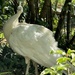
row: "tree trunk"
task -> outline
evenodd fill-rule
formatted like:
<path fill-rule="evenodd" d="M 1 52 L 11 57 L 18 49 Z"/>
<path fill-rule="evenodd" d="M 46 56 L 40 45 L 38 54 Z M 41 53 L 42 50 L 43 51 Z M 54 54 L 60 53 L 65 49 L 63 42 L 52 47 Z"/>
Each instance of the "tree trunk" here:
<path fill-rule="evenodd" d="M 34 0 L 26 0 L 28 4 L 29 10 L 29 12 L 27 12 L 31 15 L 27 18 L 30 18 L 30 23 L 34 23 L 35 21 L 35 5 Z"/>
<path fill-rule="evenodd" d="M 52 12 L 52 7 L 51 0 L 50 1 L 50 5 L 48 9 L 48 15 L 47 13 L 48 23 L 50 25 L 46 26 L 51 30 L 53 31 L 53 27 L 52 23 L 53 19 Z"/>
<path fill-rule="evenodd" d="M 35 9 L 36 21 L 36 23 L 39 18 L 39 0 L 35 0 Z"/>
<path fill-rule="evenodd" d="M 70 45 L 73 44 L 73 43 L 75 39 L 75 34 L 70 41 L 69 43 Z"/>
<path fill-rule="evenodd" d="M 71 4 L 69 2 L 68 6 L 67 19 L 67 36 L 66 47 L 69 48 L 70 44 L 69 45 L 70 39 L 70 31 L 71 27 L 70 29 L 71 25 L 70 27 L 71 23 L 70 24 L 71 16 Z"/>
<path fill-rule="evenodd" d="M 66 10 L 69 2 L 73 1 L 71 0 L 66 0 L 61 12 L 60 15 L 59 19 L 58 24 L 55 35 L 55 39 L 58 41 L 59 38 L 61 33 L 61 28 L 62 30 L 64 20 L 66 13 L 67 10 Z"/>
<path fill-rule="evenodd" d="M 42 18 L 46 18 L 46 13 L 47 15 L 48 8 L 50 5 L 50 0 L 44 0 L 44 4 L 40 14 L 40 20 Z"/>
<path fill-rule="evenodd" d="M 71 25 L 70 27 L 71 22 L 70 24 L 71 16 L 71 4 L 68 4 L 68 8 L 67 19 L 67 41 L 71 40 L 70 39 L 70 31 L 71 27 L 70 29 Z"/>

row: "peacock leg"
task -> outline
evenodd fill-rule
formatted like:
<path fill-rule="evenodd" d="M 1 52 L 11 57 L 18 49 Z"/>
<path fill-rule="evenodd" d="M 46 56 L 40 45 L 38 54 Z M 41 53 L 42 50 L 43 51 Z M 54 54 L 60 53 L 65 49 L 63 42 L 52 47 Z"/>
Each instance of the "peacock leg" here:
<path fill-rule="evenodd" d="M 25 59 L 26 65 L 27 63 L 26 71 L 25 75 L 28 75 L 29 73 L 30 64 L 30 60 L 27 56 Z"/>
<path fill-rule="evenodd" d="M 38 69 L 37 64 L 34 60 L 33 63 L 33 64 L 35 68 L 35 74 L 38 75 L 40 75 L 38 73 Z"/>

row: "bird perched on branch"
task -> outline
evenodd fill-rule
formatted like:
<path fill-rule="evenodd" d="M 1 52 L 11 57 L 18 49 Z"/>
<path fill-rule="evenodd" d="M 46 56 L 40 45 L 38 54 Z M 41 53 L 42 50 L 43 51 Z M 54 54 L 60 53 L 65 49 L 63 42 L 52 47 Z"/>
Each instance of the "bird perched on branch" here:
<path fill-rule="evenodd" d="M 46 27 L 34 24 L 20 23 L 18 21 L 19 16 L 20 16 L 23 11 L 23 7 L 21 5 L 21 3 L 20 3 L 17 10 L 17 13 L 14 15 L 8 20 L 7 21 L 4 26 L 3 28 L 4 32 L 4 34 L 7 40 L 10 45 L 10 46 L 13 50 L 15 52 L 21 55 L 25 58 L 27 66 L 26 73 L 25 75 L 27 75 L 29 70 L 30 60 L 30 59 L 43 66 L 48 67 L 55 65 L 56 63 L 57 58 L 58 58 L 62 55 L 57 54 L 57 55 L 55 54 L 51 55 L 49 54 L 50 50 L 58 50 L 59 48 L 57 47 L 57 43 L 54 38 L 52 31 L 51 31 L 48 29 Z M 35 66 L 36 70 L 37 70 L 37 69 Z M 36 74 L 37 75 L 37 71 Z"/>

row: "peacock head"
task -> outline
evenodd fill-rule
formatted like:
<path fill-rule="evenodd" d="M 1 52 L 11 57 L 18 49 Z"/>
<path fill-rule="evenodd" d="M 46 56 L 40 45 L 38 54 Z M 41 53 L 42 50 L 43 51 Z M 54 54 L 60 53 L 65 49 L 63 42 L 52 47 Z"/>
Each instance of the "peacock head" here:
<path fill-rule="evenodd" d="M 21 2 L 19 2 L 19 5 L 17 9 L 17 13 L 22 13 L 23 12 L 23 8 L 21 4 Z"/>

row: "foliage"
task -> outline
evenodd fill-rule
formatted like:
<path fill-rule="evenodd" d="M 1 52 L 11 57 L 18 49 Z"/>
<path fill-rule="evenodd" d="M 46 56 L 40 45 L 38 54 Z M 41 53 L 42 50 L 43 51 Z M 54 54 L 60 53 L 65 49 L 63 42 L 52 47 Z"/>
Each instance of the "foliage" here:
<path fill-rule="evenodd" d="M 0 75 L 14 75 L 15 74 L 16 75 L 21 74 L 19 75 L 24 75 L 24 71 L 25 67 L 26 67 L 24 58 L 21 56 L 20 56 L 13 52 L 13 51 L 7 43 L 4 37 L 3 33 L 0 33 Z"/>
<path fill-rule="evenodd" d="M 13 7 L 12 0 L 0 0 L 0 15 L 1 13 L 0 18 L 0 29 L 2 27 L 4 23 L 10 16 L 14 14 Z"/>
<path fill-rule="evenodd" d="M 12 74 L 19 75 L 24 75 L 26 65 L 24 61 L 25 61 L 24 58 L 14 53 L 8 44 L 3 44 L 5 43 L 1 42 L 2 40 L 3 42 L 4 36 L 2 32 L 0 32 L 0 75 L 7 75 L 5 74 L 10 75 L 14 75 Z M 56 74 L 60 74 L 61 75 L 62 70 L 66 70 L 66 72 L 69 66 L 68 65 L 70 64 L 65 64 L 65 63 L 69 61 L 74 65 L 75 65 L 74 60 L 75 62 L 74 53 L 70 52 L 72 51 L 70 50 L 66 53 L 64 57 L 59 58 L 57 61 L 57 65 L 50 68 L 45 69 L 44 73 L 47 74 L 49 73 L 50 75 L 50 73 L 54 75 Z M 12 1 L 14 0 L 0 0 L 0 31 L 2 27 L 5 21 L 9 18 L 14 14 L 13 3 Z M 59 14 L 58 16 L 56 12 L 54 15 L 53 13 L 53 21 L 54 31 L 56 30 L 58 21 L 59 19 Z M 66 36 L 66 35 L 65 32 L 63 36 L 63 33 L 60 39 L 59 38 L 60 47 L 63 46 L 67 45 L 66 44 L 66 38 L 65 40 Z M 40 8 L 39 7 L 39 11 L 40 13 L 43 6 L 44 0 L 40 0 L 39 6 Z M 64 3 L 63 2 L 65 1 L 61 0 L 58 0 L 57 7 L 56 7 L 57 9 L 60 5 L 62 7 Z M 47 21 L 41 21 L 38 19 L 39 24 L 43 25 L 47 27 L 48 25 L 49 24 L 45 22 Z M 56 0 L 51 0 L 52 2 L 52 9 L 55 9 Z M 28 8 L 27 3 L 24 7 L 24 12 L 28 13 L 27 12 Z M 72 4 L 74 5 L 75 4 L 75 0 L 72 0 Z M 73 25 L 75 18 L 75 17 L 71 17 L 74 18 L 72 22 L 72 26 Z M 74 32 L 75 32 L 73 29 L 72 34 L 71 38 L 74 34 L 75 36 Z M 72 59 L 67 57 L 65 57 L 66 55 L 70 55 L 68 56 L 73 58 Z M 58 51 L 59 54 L 62 54 L 62 52 Z M 31 73 L 33 69 L 33 68 L 32 66 Z M 64 65 L 61 63 L 65 62 L 64 64 Z M 75 73 L 71 74 L 74 75 L 75 75 Z M 75 46 L 74 44 L 74 48 L 75 50 Z M 73 46 L 72 47 L 73 49 Z"/>
<path fill-rule="evenodd" d="M 47 74 L 50 74 L 50 75 L 62 75 L 62 73 L 68 74 L 67 75 L 75 75 L 75 72 L 74 71 L 75 69 L 74 68 L 75 68 L 75 54 L 74 53 L 75 53 L 75 50 L 68 49 L 67 53 L 63 52 L 64 51 L 58 50 L 55 52 L 55 51 L 50 51 L 51 54 L 62 54 L 62 57 L 59 58 L 57 59 L 57 64 L 56 65 L 49 68 L 46 68 L 40 75 L 47 75 Z M 73 68 L 74 70 L 72 70 Z M 71 69 L 71 70 L 70 69 Z"/>
<path fill-rule="evenodd" d="M 24 74 L 25 72 L 26 66 L 25 62 L 25 58 L 23 58 L 23 57 L 19 55 L 14 52 L 13 51 L 10 47 L 6 40 L 5 39 L 3 33 L 0 33 L 0 75 L 20 75 L 18 74 L 22 75 L 26 75 Z M 34 68 L 32 63 L 31 61 L 30 75 L 33 75 L 34 71 Z"/>
<path fill-rule="evenodd" d="M 24 58 L 14 53 L 11 49 L 11 48 L 6 45 L 2 45 L 4 46 L 0 46 L 0 73 L 3 75 L 5 75 L 5 73 L 9 73 L 7 74 L 12 73 L 16 73 L 17 71 L 17 74 L 16 75 L 20 74 L 23 75 L 24 74 L 24 70 L 25 66 Z"/>

